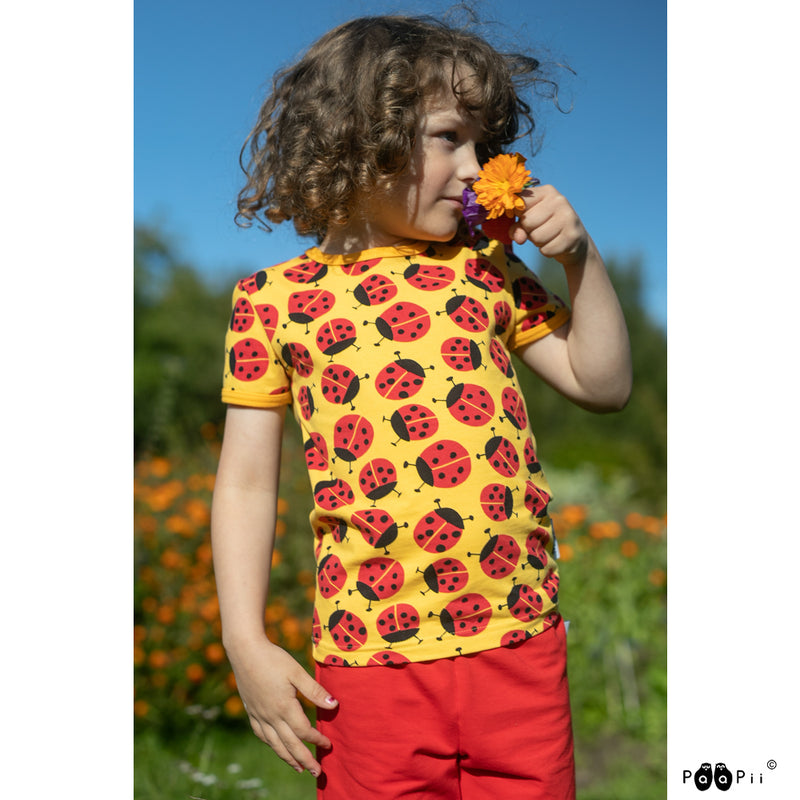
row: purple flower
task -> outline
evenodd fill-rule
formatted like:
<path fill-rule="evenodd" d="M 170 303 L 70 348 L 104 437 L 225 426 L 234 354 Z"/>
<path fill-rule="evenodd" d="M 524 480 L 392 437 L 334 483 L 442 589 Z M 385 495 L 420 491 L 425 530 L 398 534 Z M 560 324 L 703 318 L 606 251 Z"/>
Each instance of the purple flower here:
<path fill-rule="evenodd" d="M 462 195 L 463 207 L 462 214 L 468 226 L 470 235 L 475 236 L 475 226 L 483 223 L 487 217 L 487 212 L 485 208 L 477 203 L 477 197 L 475 192 L 470 188 L 464 188 Z"/>

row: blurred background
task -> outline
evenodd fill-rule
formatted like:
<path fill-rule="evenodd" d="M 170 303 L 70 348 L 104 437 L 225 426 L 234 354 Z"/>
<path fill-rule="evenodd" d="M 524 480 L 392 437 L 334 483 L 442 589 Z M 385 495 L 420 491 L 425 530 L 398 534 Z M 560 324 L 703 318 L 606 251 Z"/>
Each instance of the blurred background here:
<path fill-rule="evenodd" d="M 235 280 L 299 252 L 308 244 L 283 225 L 271 233 L 235 228 L 233 217 L 239 184 L 238 154 L 272 74 L 333 25 L 364 13 L 444 13 L 448 3 L 306 2 L 301 15 L 275 2 L 244 2 L 232 9 L 220 3 L 141 0 L 135 4 L 134 467 L 135 580 L 134 584 L 135 798 L 313 798 L 313 779 L 293 773 L 250 733 L 221 644 L 208 530 L 211 495 L 224 420 L 220 392 L 224 334 Z M 473 3 L 488 37 L 501 47 L 533 49 L 560 84 L 559 108 L 541 99 L 535 141 L 519 143 L 535 175 L 555 185 L 571 200 L 603 252 L 626 313 L 633 349 L 635 385 L 630 405 L 620 414 L 599 417 L 579 410 L 528 376 L 525 389 L 543 463 L 556 498 L 551 508 L 561 546 L 562 612 L 571 622 L 569 642 L 580 800 L 645 800 L 666 797 L 666 4 L 611 1 L 604 4 L 567 0 L 558 4 L 535 2 Z M 308 664 L 311 603 L 316 579 L 307 522 L 310 493 L 298 431 L 287 425 L 272 596 L 264 621 L 269 636 Z M 557 292 L 566 294 L 560 267 L 527 248 L 520 255 Z"/>

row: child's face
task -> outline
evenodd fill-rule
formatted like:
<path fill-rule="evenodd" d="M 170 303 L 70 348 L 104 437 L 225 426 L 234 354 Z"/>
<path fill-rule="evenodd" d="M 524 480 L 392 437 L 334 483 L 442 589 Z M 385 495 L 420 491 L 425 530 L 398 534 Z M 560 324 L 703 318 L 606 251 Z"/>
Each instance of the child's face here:
<path fill-rule="evenodd" d="M 480 125 L 461 110 L 453 94 L 439 96 L 427 104 L 418 123 L 415 146 L 408 171 L 389 194 L 367 204 L 366 219 L 347 226 L 346 243 L 336 244 L 342 231 L 331 231 L 323 244 L 324 250 L 343 252 L 395 244 L 402 240 L 449 241 L 455 234 L 462 217 L 462 191 L 476 180 L 480 166 L 476 157 L 476 147 L 482 135 Z"/>

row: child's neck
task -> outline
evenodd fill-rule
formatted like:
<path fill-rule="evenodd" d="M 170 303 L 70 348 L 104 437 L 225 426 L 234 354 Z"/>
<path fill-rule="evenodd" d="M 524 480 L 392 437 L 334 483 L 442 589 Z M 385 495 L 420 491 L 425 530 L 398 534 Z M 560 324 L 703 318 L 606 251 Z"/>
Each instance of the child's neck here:
<path fill-rule="evenodd" d="M 409 240 L 380 230 L 376 230 L 366 222 L 360 225 L 350 224 L 343 226 L 331 227 L 318 247 L 322 252 L 330 254 L 346 254 L 360 252 L 376 248 L 397 246 L 408 242 Z"/>

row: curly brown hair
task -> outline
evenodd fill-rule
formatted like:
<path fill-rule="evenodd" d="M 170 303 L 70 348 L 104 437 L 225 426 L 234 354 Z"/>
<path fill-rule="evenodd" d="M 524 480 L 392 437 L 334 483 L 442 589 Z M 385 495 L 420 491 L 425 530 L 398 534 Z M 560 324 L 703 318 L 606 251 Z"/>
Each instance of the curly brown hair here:
<path fill-rule="evenodd" d="M 484 133 L 478 160 L 483 162 L 535 128 L 530 105 L 521 98 L 522 91 L 538 82 L 555 85 L 538 74 L 539 61 L 527 55 L 500 53 L 479 36 L 428 17 L 375 16 L 356 19 L 335 28 L 318 40 L 296 64 L 278 72 L 239 157 L 247 182 L 238 197 L 237 224 L 246 227 L 256 220 L 268 231 L 271 224 L 292 219 L 298 234 L 322 240 L 329 226 L 346 224 L 362 199 L 391 189 L 408 165 L 424 100 L 450 89 L 464 109 L 478 120 Z M 521 120 L 527 126 L 520 132 Z"/>

